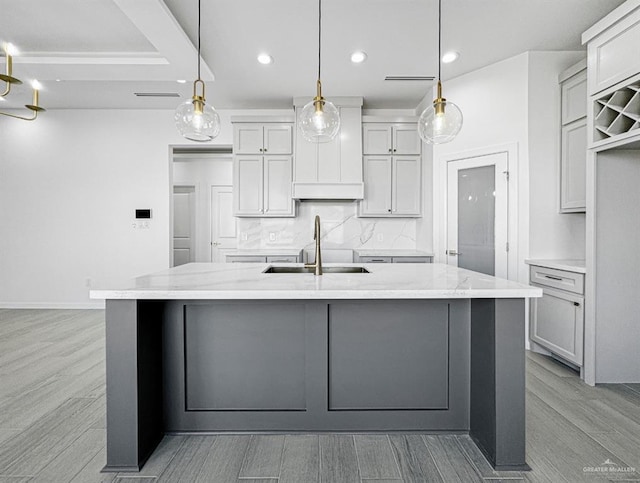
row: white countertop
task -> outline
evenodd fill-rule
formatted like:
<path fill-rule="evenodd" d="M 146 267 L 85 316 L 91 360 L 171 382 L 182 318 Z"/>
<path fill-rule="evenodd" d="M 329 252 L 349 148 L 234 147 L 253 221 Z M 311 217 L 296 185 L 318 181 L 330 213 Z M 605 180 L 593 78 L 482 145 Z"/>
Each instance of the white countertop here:
<path fill-rule="evenodd" d="M 92 299 L 216 299 L 222 300 L 241 299 L 296 299 L 300 300 L 317 299 L 430 299 L 453 298 L 517 298 L 542 297 L 542 289 L 442 264 L 338 264 L 342 266 L 365 266 L 371 273 L 354 274 L 332 273 L 316 276 L 311 273 L 300 274 L 262 273 L 269 266 L 299 266 L 303 264 L 275 264 L 255 263 L 229 264 L 191 263 L 134 279 L 117 287 L 89 291 Z M 328 267 L 336 264 L 324 264 Z"/>
<path fill-rule="evenodd" d="M 360 256 L 371 256 L 378 257 L 382 256 L 401 257 L 433 257 L 434 253 L 419 250 L 407 249 L 354 249 L 355 253 Z"/>
<path fill-rule="evenodd" d="M 586 272 L 585 263 L 585 259 L 526 259 L 525 263 L 529 265 L 541 266 L 542 267 L 585 274 Z"/>

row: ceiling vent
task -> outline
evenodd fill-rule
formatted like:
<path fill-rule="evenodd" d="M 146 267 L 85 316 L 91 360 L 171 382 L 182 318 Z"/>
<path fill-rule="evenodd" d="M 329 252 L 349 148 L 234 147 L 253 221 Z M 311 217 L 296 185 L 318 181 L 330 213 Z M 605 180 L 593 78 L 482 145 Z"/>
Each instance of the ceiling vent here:
<path fill-rule="evenodd" d="M 435 76 L 386 76 L 384 80 L 387 81 L 431 81 L 435 80 Z"/>
<path fill-rule="evenodd" d="M 157 92 L 159 93 L 151 92 L 135 92 L 134 95 L 138 97 L 151 97 L 172 98 L 178 98 L 181 96 L 177 93 L 167 93 Z"/>

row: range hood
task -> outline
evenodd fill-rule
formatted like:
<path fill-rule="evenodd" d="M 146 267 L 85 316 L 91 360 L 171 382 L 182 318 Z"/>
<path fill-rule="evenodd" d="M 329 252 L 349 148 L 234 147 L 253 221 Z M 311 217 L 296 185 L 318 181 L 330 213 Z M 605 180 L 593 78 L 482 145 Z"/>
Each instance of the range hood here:
<path fill-rule="evenodd" d="M 364 197 L 362 150 L 362 97 L 338 97 L 330 99 L 340 111 L 341 123 L 340 130 L 335 139 L 328 143 L 318 144 L 308 142 L 303 137 L 298 125 L 300 111 L 311 99 L 305 98 L 293 98 L 296 112 L 296 126 L 294 168 L 292 190 L 294 199 L 305 200 L 358 200 Z"/>

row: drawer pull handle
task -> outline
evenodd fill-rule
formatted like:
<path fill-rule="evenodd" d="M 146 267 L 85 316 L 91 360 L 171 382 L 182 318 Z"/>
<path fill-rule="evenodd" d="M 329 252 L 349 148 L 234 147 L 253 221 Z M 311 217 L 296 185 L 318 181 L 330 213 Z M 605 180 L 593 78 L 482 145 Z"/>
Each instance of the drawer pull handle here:
<path fill-rule="evenodd" d="M 578 302 L 574 302 L 573 305 L 577 307 L 580 307 L 580 303 Z"/>
<path fill-rule="evenodd" d="M 562 281 L 563 279 L 561 277 L 557 277 L 549 275 L 545 275 L 545 279 L 546 278 L 558 281 Z"/>

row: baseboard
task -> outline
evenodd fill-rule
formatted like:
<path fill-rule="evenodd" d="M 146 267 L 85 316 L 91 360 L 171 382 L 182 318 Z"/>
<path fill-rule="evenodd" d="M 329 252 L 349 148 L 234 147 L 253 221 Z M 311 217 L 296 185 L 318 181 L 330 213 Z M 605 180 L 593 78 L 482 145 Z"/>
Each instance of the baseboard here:
<path fill-rule="evenodd" d="M 105 302 L 102 300 L 95 300 L 97 301 L 75 303 L 71 302 L 0 302 L 0 309 L 103 309 L 105 308 Z"/>

